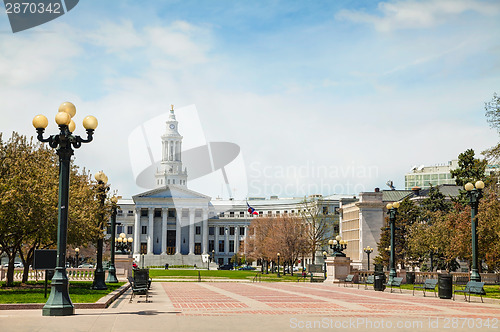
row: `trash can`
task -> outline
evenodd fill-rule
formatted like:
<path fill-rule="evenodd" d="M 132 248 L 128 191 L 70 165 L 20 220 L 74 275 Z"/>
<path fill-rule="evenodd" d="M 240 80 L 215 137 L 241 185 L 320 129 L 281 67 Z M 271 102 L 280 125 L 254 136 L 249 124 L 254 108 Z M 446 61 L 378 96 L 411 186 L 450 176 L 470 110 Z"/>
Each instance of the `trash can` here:
<path fill-rule="evenodd" d="M 438 292 L 439 298 L 444 299 L 451 299 L 452 297 L 452 275 L 450 274 L 438 274 Z"/>
<path fill-rule="evenodd" d="M 414 284 L 415 282 L 415 272 L 406 272 L 406 284 Z"/>
<path fill-rule="evenodd" d="M 384 291 L 386 287 L 385 286 L 385 273 L 383 272 L 374 271 L 374 290 L 377 291 Z"/>

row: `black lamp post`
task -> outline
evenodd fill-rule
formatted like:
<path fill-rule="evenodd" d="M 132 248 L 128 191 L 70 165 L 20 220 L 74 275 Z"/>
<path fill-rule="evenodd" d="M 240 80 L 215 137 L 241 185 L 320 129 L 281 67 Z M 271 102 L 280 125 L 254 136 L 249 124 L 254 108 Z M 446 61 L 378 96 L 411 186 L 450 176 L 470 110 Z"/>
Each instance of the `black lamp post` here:
<path fill-rule="evenodd" d="M 99 234 L 99 237 L 97 241 L 97 260 L 96 269 L 94 273 L 94 278 L 93 283 L 91 289 L 98 290 L 106 290 L 107 288 L 105 281 L 105 272 L 103 268 L 102 262 L 103 250 L 103 241 L 102 234 Z M 94 175 L 94 177 L 97 181 L 97 196 L 99 200 L 100 206 L 99 227 L 100 230 L 103 230 L 104 220 L 104 205 L 107 194 L 109 187 L 107 183 L 108 178 L 101 170 Z"/>
<path fill-rule="evenodd" d="M 277 277 L 281 277 L 280 272 L 280 253 L 277 253 Z"/>
<path fill-rule="evenodd" d="M 79 265 L 79 250 L 80 250 L 79 248 L 75 248 L 75 258 L 76 262 L 75 267 L 77 268 Z"/>
<path fill-rule="evenodd" d="M 327 257 L 327 252 L 325 251 L 323 251 L 324 265 L 324 278 L 326 281 L 327 275 L 327 263 L 326 265 L 327 261 L 326 263 Z"/>
<path fill-rule="evenodd" d="M 342 251 L 346 249 L 347 245 L 347 241 L 343 240 L 342 239 L 340 235 L 337 235 L 335 239 L 329 240 L 330 249 L 334 251 L 332 255 L 332 256 L 337 257 L 346 257 L 346 254 Z"/>
<path fill-rule="evenodd" d="M 370 255 L 373 251 L 373 248 L 369 247 L 371 246 L 366 246 L 368 247 L 364 248 L 364 252 L 366 253 L 368 258 L 367 271 L 371 270 L 370 269 Z"/>
<path fill-rule="evenodd" d="M 111 203 L 111 242 L 112 242 L 110 250 L 111 252 L 110 263 L 108 271 L 108 276 L 105 282 L 112 283 L 118 283 L 118 280 L 116 276 L 115 259 L 115 248 L 114 244 L 116 231 L 116 223 L 117 207 L 117 203 L 118 199 L 115 195 L 110 199 Z"/>
<path fill-rule="evenodd" d="M 485 186 L 483 181 L 476 181 L 475 186 L 471 183 L 467 183 L 465 186 L 466 191 L 469 198 L 469 203 L 471 207 L 471 222 L 472 244 L 472 267 L 470 279 L 472 281 L 481 281 L 481 277 L 478 270 L 478 249 L 477 226 L 478 220 L 476 216 L 478 211 L 479 200 L 483 197 L 482 190 Z"/>
<path fill-rule="evenodd" d="M 131 249 L 131 245 L 133 241 L 132 237 L 127 238 L 125 233 L 120 233 L 120 235 L 115 240 L 115 247 L 118 251 L 119 249 L 123 255 L 128 254 Z"/>
<path fill-rule="evenodd" d="M 395 237 L 395 222 L 397 211 L 400 205 L 399 201 L 392 203 L 388 203 L 386 207 L 388 211 L 389 216 L 390 228 L 390 268 L 388 284 L 390 285 L 395 277 L 397 277 L 395 266 L 395 247 L 394 243 Z"/>
<path fill-rule="evenodd" d="M 76 108 L 72 103 L 66 102 L 60 106 L 55 119 L 60 131 L 58 135 L 52 135 L 47 138 L 43 138 L 43 134 L 48 124 L 47 118 L 42 115 L 35 116 L 33 120 L 33 125 L 36 129 L 37 133 L 37 138 L 40 142 L 49 143 L 50 148 L 55 148 L 59 157 L 59 187 L 58 218 L 57 251 L 57 257 L 55 273 L 51 283 L 51 292 L 49 298 L 42 310 L 42 316 L 64 316 L 74 314 L 74 307 L 69 296 L 68 285 L 69 284 L 66 272 L 66 250 L 67 240 L 68 218 L 69 187 L 70 167 L 70 160 L 74 150 L 80 147 L 82 143 L 88 143 L 92 141 L 94 131 L 97 126 L 97 119 L 92 116 L 88 116 L 82 121 L 87 133 L 87 138 L 83 139 L 79 136 L 75 136 L 72 134 L 75 129 L 75 123 L 71 119 L 76 113 Z"/>

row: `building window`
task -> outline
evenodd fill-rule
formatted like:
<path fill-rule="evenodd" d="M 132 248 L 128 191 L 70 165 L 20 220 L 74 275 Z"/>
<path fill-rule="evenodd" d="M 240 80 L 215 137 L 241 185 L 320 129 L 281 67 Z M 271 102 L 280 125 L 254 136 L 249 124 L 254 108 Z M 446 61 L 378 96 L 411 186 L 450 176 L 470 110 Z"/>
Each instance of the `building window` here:
<path fill-rule="evenodd" d="M 210 253 L 215 250 L 215 241 L 213 240 L 209 240 L 209 243 L 208 250 Z"/>
<path fill-rule="evenodd" d="M 147 226 L 142 226 L 142 234 L 147 234 Z"/>
<path fill-rule="evenodd" d="M 117 226 L 117 228 L 116 233 L 119 234 L 123 233 L 123 227 L 124 226 L 121 225 Z"/>
<path fill-rule="evenodd" d="M 198 235 L 202 234 L 201 233 L 201 227 L 200 226 L 196 226 L 195 230 L 195 234 Z"/>
<path fill-rule="evenodd" d="M 230 240 L 229 243 L 229 252 L 232 253 L 234 252 L 234 240 Z"/>
<path fill-rule="evenodd" d="M 245 227 L 240 227 L 239 230 L 239 235 L 244 236 L 245 234 Z"/>
<path fill-rule="evenodd" d="M 220 218 L 224 218 L 224 212 L 221 212 L 220 214 Z"/>
<path fill-rule="evenodd" d="M 275 212 L 278 217 L 280 215 L 280 211 L 277 211 Z"/>
<path fill-rule="evenodd" d="M 323 213 L 324 215 L 328 215 L 328 207 L 327 206 L 323 206 L 322 210 L 323 208 Z"/>
<path fill-rule="evenodd" d="M 140 248 L 140 253 L 143 254 L 147 254 L 147 243 L 141 243 Z"/>
<path fill-rule="evenodd" d="M 127 226 L 127 234 L 133 234 L 133 226 Z"/>
<path fill-rule="evenodd" d="M 172 180 L 172 181 L 175 186 L 175 179 Z"/>
<path fill-rule="evenodd" d="M 119 216 L 122 216 L 123 214 L 123 210 L 119 209 L 117 212 L 118 217 Z"/>
<path fill-rule="evenodd" d="M 222 235 L 223 237 L 224 233 L 224 227 L 219 227 L 219 235 Z"/>
<path fill-rule="evenodd" d="M 263 216 L 263 211 L 259 211 L 258 213 L 260 214 L 258 214 L 260 218 L 261 217 Z"/>
<path fill-rule="evenodd" d="M 169 209 L 168 212 L 168 217 L 170 218 L 174 218 L 176 217 L 175 210 L 171 209 Z"/>
<path fill-rule="evenodd" d="M 219 252 L 225 252 L 224 244 L 224 240 L 219 240 Z"/>
<path fill-rule="evenodd" d="M 141 216 L 146 217 L 148 216 L 148 210 L 146 209 L 141 209 Z"/>
<path fill-rule="evenodd" d="M 161 217 L 161 210 L 155 210 L 154 213 L 154 217 Z"/>
<path fill-rule="evenodd" d="M 219 265 L 223 265 L 224 263 L 224 262 L 223 258 L 218 258 L 218 263 Z"/>
<path fill-rule="evenodd" d="M 209 235 L 214 235 L 215 233 L 215 227 L 209 227 Z"/>
<path fill-rule="evenodd" d="M 229 232 L 230 230 L 230 235 L 234 235 L 235 233 L 235 228 L 234 227 L 230 227 Z"/>
<path fill-rule="evenodd" d="M 230 213 L 230 217 L 233 218 L 234 218 L 234 213 L 232 210 Z"/>
<path fill-rule="evenodd" d="M 133 216 L 134 215 L 134 211 L 132 210 L 128 210 L 127 216 L 128 215 L 129 216 Z"/>
<path fill-rule="evenodd" d="M 244 217 L 244 213 L 242 210 L 240 213 L 240 217 L 244 218 L 242 217 Z"/>

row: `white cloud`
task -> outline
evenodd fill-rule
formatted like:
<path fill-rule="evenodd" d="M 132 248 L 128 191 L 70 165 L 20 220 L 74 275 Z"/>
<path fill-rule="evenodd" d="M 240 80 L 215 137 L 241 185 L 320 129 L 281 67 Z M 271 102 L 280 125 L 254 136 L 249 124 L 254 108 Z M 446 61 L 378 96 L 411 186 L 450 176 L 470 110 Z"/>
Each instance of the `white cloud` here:
<path fill-rule="evenodd" d="M 127 52 L 134 48 L 145 46 L 146 42 L 135 29 L 132 22 L 129 20 L 124 20 L 119 23 L 109 22 L 103 24 L 97 29 L 88 35 L 87 39 L 90 43 L 103 48 L 109 53 L 118 53 Z"/>
<path fill-rule="evenodd" d="M 380 15 L 373 14 L 357 10 L 342 10 L 337 13 L 336 18 L 349 20 L 358 23 L 364 23 L 373 24 L 378 31 L 389 31 L 403 29 L 426 28 L 432 27 L 443 23 L 453 17 L 469 11 L 478 13 L 484 15 L 496 15 L 500 10 L 500 4 L 482 1 L 468 0 L 441 0 L 437 1 L 433 0 L 417 1 L 412 0 L 408 1 L 380 2 L 378 8 Z"/>

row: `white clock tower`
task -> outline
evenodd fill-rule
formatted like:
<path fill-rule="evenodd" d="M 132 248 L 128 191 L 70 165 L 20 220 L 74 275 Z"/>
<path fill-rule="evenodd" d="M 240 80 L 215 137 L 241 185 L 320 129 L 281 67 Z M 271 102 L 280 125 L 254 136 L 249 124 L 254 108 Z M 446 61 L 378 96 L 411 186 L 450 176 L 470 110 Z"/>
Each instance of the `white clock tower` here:
<path fill-rule="evenodd" d="M 162 161 L 155 174 L 157 187 L 162 187 L 166 185 L 175 185 L 185 187 L 187 187 L 187 170 L 182 168 L 181 150 L 182 140 L 183 137 L 178 133 L 178 123 L 175 117 L 173 104 L 171 107 L 169 118 L 166 122 L 166 133 L 161 137 L 162 141 Z"/>

